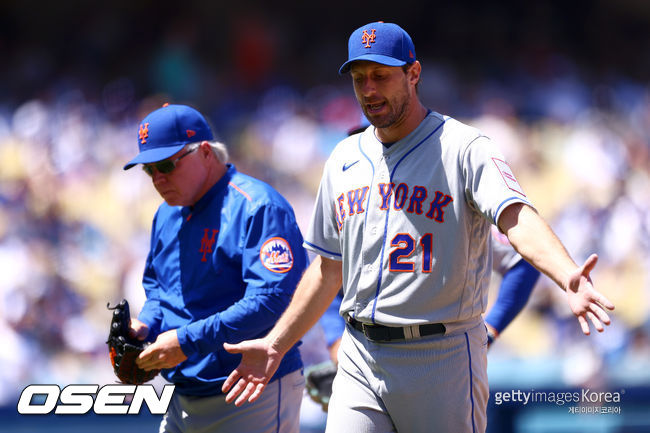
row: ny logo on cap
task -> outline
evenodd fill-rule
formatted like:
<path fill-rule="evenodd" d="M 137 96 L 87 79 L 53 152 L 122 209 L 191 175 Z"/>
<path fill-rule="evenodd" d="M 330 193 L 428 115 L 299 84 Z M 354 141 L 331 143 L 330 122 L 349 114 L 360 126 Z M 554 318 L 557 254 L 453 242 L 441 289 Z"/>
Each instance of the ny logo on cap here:
<path fill-rule="evenodd" d="M 145 144 L 148 137 L 148 129 L 149 123 L 145 123 L 140 125 L 139 130 L 139 137 L 142 144 Z"/>
<path fill-rule="evenodd" d="M 362 34 L 362 43 L 365 43 L 364 47 L 367 48 L 371 48 L 371 43 L 375 43 L 376 36 L 375 31 L 375 29 L 371 29 L 371 33 L 369 34 L 367 30 L 364 30 Z"/>

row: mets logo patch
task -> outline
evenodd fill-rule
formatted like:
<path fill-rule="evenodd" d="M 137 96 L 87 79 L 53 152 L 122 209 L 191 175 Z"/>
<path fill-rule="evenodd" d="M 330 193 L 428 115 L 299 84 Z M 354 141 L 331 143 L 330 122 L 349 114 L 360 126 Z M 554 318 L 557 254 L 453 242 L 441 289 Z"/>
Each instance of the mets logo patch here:
<path fill-rule="evenodd" d="M 285 239 L 278 237 L 274 237 L 267 240 L 262 246 L 260 252 L 260 260 L 264 267 L 273 272 L 280 273 L 286 273 L 293 267 L 293 257 L 291 249 L 288 243 Z"/>

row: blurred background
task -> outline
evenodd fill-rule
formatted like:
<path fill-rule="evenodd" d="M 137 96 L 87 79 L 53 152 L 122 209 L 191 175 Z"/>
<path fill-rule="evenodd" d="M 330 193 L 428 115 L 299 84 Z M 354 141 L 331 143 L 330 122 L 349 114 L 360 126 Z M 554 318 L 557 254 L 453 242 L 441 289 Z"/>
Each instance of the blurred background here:
<path fill-rule="evenodd" d="M 144 115 L 166 102 L 190 104 L 206 114 L 218 137 L 228 145 L 237 169 L 269 182 L 292 203 L 304 232 L 308 223 L 323 164 L 333 147 L 360 118 L 349 78 L 336 75 L 347 54 L 347 38 L 354 29 L 376 19 L 398 23 L 412 35 L 423 70 L 420 97 L 429 108 L 471 124 L 499 142 L 524 190 L 579 264 L 595 251 L 601 257 L 592 275 L 597 287 L 617 305 L 612 324 L 602 335 L 583 336 L 560 291 L 544 276 L 537 285 L 526 309 L 494 345 L 489 354 L 490 403 L 488 432 L 650 432 L 650 11 L 650 2 L 641 0 L 386 2 L 196 1 L 0 1 L 0 373 L 0 430 L 14 432 L 112 430 L 157 432 L 158 416 L 110 417 L 17 416 L 16 405 L 21 392 L 28 384 L 114 383 L 105 343 L 110 314 L 105 305 L 126 297 L 138 312 L 144 296 L 140 283 L 153 213 L 161 200 L 141 170 L 122 171 L 122 165 L 137 153 L 137 125 Z M 495 404 L 494 393 L 501 391 L 571 392 L 586 389 L 620 394 L 620 403 L 557 404 L 550 402 Z M 302 350 L 306 362 L 313 365 L 326 359 L 320 328 L 309 332 Z M 306 398 L 303 407 L 304 432 L 323 432 L 324 413 Z"/>

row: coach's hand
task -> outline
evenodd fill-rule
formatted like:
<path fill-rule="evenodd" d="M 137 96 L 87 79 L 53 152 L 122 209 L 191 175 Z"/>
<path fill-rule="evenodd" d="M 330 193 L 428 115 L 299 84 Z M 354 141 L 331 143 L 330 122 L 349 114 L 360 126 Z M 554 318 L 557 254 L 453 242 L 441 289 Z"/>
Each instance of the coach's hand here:
<path fill-rule="evenodd" d="M 265 339 L 257 339 L 234 344 L 224 343 L 224 349 L 230 353 L 242 355 L 242 360 L 236 369 L 232 371 L 222 386 L 222 392 L 227 393 L 226 402 L 230 403 L 238 396 L 235 405 L 240 406 L 247 401 L 252 403 L 258 398 L 279 366 L 283 355 L 275 350 Z"/>
<path fill-rule="evenodd" d="M 175 366 L 187 359 L 180 346 L 175 328 L 160 334 L 157 338 L 155 342 L 148 346 L 138 357 L 137 364 L 140 368 L 147 370 L 170 368 Z"/>
<path fill-rule="evenodd" d="M 566 291 L 570 308 L 578 320 L 585 335 L 590 335 L 589 324 L 587 318 L 591 321 L 595 328 L 601 333 L 604 329 L 603 324 L 610 325 L 610 319 L 605 309 L 614 310 L 614 304 L 603 295 L 594 289 L 590 277 L 590 273 L 596 264 L 598 257 L 596 254 L 592 254 L 585 262 L 585 263 L 569 276 Z"/>
<path fill-rule="evenodd" d="M 131 318 L 129 329 L 129 336 L 137 339 L 143 341 L 148 336 L 149 330 L 148 326 L 136 318 Z"/>

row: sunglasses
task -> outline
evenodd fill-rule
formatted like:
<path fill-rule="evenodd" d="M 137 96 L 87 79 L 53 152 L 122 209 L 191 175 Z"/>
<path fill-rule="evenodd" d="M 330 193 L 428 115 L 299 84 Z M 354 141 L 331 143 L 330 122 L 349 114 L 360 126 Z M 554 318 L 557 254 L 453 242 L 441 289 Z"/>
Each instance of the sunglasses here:
<path fill-rule="evenodd" d="M 148 174 L 149 176 L 153 176 L 155 170 L 162 174 L 169 174 L 176 168 L 176 164 L 183 158 L 198 149 L 198 147 L 189 150 L 181 155 L 177 158 L 173 160 L 168 159 L 161 161 L 153 163 L 147 164 L 143 164 L 142 168 L 144 172 Z"/>

